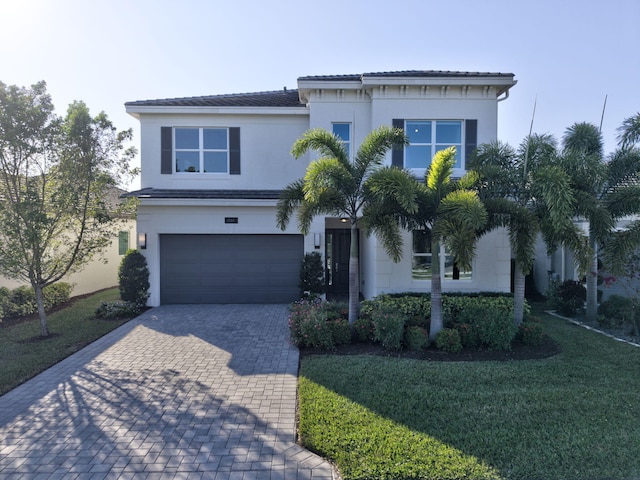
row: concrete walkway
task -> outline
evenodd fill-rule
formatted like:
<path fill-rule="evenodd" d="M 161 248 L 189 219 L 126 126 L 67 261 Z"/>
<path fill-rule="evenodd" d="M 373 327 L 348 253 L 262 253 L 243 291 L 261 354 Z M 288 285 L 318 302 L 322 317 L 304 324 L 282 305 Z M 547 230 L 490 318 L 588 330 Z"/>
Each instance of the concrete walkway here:
<path fill-rule="evenodd" d="M 158 307 L 131 321 L 0 398 L 0 478 L 129 479 L 332 479 L 338 478 L 329 463 L 295 444 L 295 428 L 298 351 L 288 344 L 287 305 L 186 305 Z"/>

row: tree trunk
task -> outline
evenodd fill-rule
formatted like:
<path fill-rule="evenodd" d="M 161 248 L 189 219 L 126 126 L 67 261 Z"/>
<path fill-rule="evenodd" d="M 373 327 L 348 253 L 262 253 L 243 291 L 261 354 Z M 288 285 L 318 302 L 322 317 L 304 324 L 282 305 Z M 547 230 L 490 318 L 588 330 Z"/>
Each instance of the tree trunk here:
<path fill-rule="evenodd" d="M 431 266 L 432 270 L 431 289 L 431 307 L 430 330 L 429 335 L 431 341 L 434 341 L 436 336 L 443 328 L 442 303 L 441 272 L 440 274 L 440 246 L 438 241 L 432 241 L 431 252 L 432 250 L 432 261 Z"/>
<path fill-rule="evenodd" d="M 516 263 L 514 274 L 514 318 L 515 324 L 519 326 L 523 322 L 524 314 L 525 288 L 525 276 L 521 269 Z"/>
<path fill-rule="evenodd" d="M 357 224 L 353 220 L 351 224 L 350 241 L 349 276 L 349 295 L 348 318 L 349 323 L 353 325 L 358 318 L 359 312 L 359 298 L 360 294 L 359 269 L 359 251 L 357 231 Z"/>
<path fill-rule="evenodd" d="M 598 266 L 598 252 L 597 250 L 598 246 L 594 237 L 590 232 L 589 239 L 589 243 L 594 255 L 591 260 L 591 265 L 586 277 L 587 290 L 586 295 L 586 320 L 590 322 L 595 322 L 597 318 L 597 294 Z"/>
<path fill-rule="evenodd" d="M 47 319 L 44 304 L 44 299 L 42 289 L 40 285 L 33 286 L 35 293 L 37 302 L 37 306 L 40 322 L 41 334 L 42 338 L 48 336 L 50 332 L 47 325 Z"/>

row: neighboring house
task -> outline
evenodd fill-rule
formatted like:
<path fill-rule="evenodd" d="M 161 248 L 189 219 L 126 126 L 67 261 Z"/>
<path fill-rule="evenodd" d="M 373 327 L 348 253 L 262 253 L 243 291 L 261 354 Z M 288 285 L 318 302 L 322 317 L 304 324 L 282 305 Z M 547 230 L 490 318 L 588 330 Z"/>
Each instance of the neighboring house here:
<path fill-rule="evenodd" d="M 570 280 L 581 281 L 586 284 L 585 276 L 580 274 L 574 255 L 567 247 L 563 246 L 559 247 L 549 255 L 547 251 L 546 246 L 540 236 L 536 246 L 536 258 L 534 262 L 533 269 L 534 279 L 536 287 L 539 293 L 546 294 L 552 281 L 560 283 L 566 280 Z M 599 301 L 607 300 L 612 295 L 629 296 L 621 282 L 616 282 L 608 283 L 599 281 L 598 288 L 602 293 Z M 626 229 L 630 222 L 637 220 L 637 216 L 621 219 L 617 224 L 616 228 L 622 230 Z M 589 227 L 587 220 L 576 220 L 576 223 L 583 232 L 588 237 Z M 606 274 L 606 272 L 600 272 Z"/>
<path fill-rule="evenodd" d="M 289 302 L 297 299 L 300 265 L 305 252 L 317 251 L 324 255 L 328 293 L 347 292 L 350 227 L 339 218 L 316 217 L 307 236 L 301 235 L 294 219 L 285 232 L 276 227 L 276 204 L 282 187 L 303 176 L 315 153 L 296 160 L 289 154 L 293 144 L 306 130 L 321 127 L 340 136 L 352 155 L 367 134 L 384 124 L 405 129 L 412 145 L 389 153 L 387 163 L 405 167 L 422 179 L 435 151 L 453 145 L 458 149 L 455 177 L 464 174 L 466 160 L 477 144 L 497 140 L 498 102 L 507 98 L 510 88 L 515 85 L 514 74 L 423 71 L 403 71 L 349 75 L 299 77 L 296 90 L 137 101 L 126 103 L 126 111 L 138 119 L 141 125 L 141 190 L 130 193 L 139 198 L 137 227 L 140 247 L 148 260 L 151 287 L 149 305 L 184 303 L 240 303 Z M 385 292 L 430 291 L 430 251 L 423 232 L 405 232 L 403 261 L 394 264 L 374 236 L 359 232 L 361 289 L 365 299 Z M 444 291 L 509 291 L 511 250 L 505 231 L 495 231 L 480 239 L 471 272 L 460 272 L 444 254 Z"/>
<path fill-rule="evenodd" d="M 128 248 L 136 248 L 136 239 L 135 234 L 136 222 L 134 218 L 123 220 L 117 235 L 106 249 L 100 254 L 96 254 L 92 260 L 79 271 L 64 278 L 60 281 L 73 284 L 72 296 L 82 295 L 118 285 L 118 267 Z M 27 282 L 19 282 L 0 276 L 0 287 L 6 287 L 10 289 L 29 284 Z M 125 190 L 114 189 L 108 202 L 117 202 L 119 195 L 123 194 Z"/>

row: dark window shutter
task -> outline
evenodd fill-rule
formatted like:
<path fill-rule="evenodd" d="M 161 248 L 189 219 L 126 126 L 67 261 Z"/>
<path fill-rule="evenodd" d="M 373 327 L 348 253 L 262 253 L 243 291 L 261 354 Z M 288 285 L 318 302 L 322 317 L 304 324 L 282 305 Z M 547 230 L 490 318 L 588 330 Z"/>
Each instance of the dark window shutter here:
<path fill-rule="evenodd" d="M 397 167 L 402 168 L 404 164 L 404 146 L 394 147 L 392 150 L 392 165 Z M 397 128 L 404 130 L 404 119 L 392 119 L 392 127 Z"/>
<path fill-rule="evenodd" d="M 473 119 L 474 120 L 465 120 L 465 163 L 468 162 L 473 152 L 477 146 L 477 120 Z"/>
<path fill-rule="evenodd" d="M 229 173 L 232 175 L 238 175 L 241 173 L 240 150 L 240 127 L 230 127 L 229 130 L 229 150 L 230 162 Z"/>
<path fill-rule="evenodd" d="M 172 127 L 161 127 L 161 174 L 173 174 L 173 158 L 172 135 Z"/>

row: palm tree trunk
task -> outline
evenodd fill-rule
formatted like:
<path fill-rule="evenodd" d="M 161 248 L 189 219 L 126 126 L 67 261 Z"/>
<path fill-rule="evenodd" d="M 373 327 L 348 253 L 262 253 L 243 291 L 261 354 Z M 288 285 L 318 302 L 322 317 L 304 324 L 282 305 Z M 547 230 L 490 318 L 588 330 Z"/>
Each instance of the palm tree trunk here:
<path fill-rule="evenodd" d="M 351 225 L 349 269 L 349 294 L 348 317 L 348 321 L 352 326 L 358 318 L 359 312 L 359 297 L 360 293 L 359 284 L 359 251 L 357 231 L 357 225 L 355 221 L 352 221 Z"/>
<path fill-rule="evenodd" d="M 525 288 L 525 276 L 518 264 L 516 263 L 514 274 L 514 318 L 515 324 L 519 326 L 523 322 L 524 312 Z"/>
<path fill-rule="evenodd" d="M 50 332 L 47 325 L 47 319 L 44 304 L 44 299 L 41 285 L 35 285 L 33 286 L 35 293 L 37 302 L 37 306 L 40 322 L 41 334 L 42 338 L 48 336 Z"/>
<path fill-rule="evenodd" d="M 586 282 L 587 286 L 586 303 L 586 320 L 590 322 L 595 322 L 597 318 L 597 291 L 598 269 L 598 258 L 597 243 L 593 235 L 590 232 L 589 237 L 589 243 L 594 255 L 591 260 L 591 265 L 587 273 Z"/>
<path fill-rule="evenodd" d="M 431 266 L 432 270 L 431 289 L 431 309 L 430 330 L 429 334 L 431 342 L 435 340 L 436 336 L 443 328 L 442 303 L 441 273 L 440 270 L 440 256 L 439 252 L 440 246 L 438 241 L 432 241 L 431 251 L 432 253 L 432 262 Z"/>

